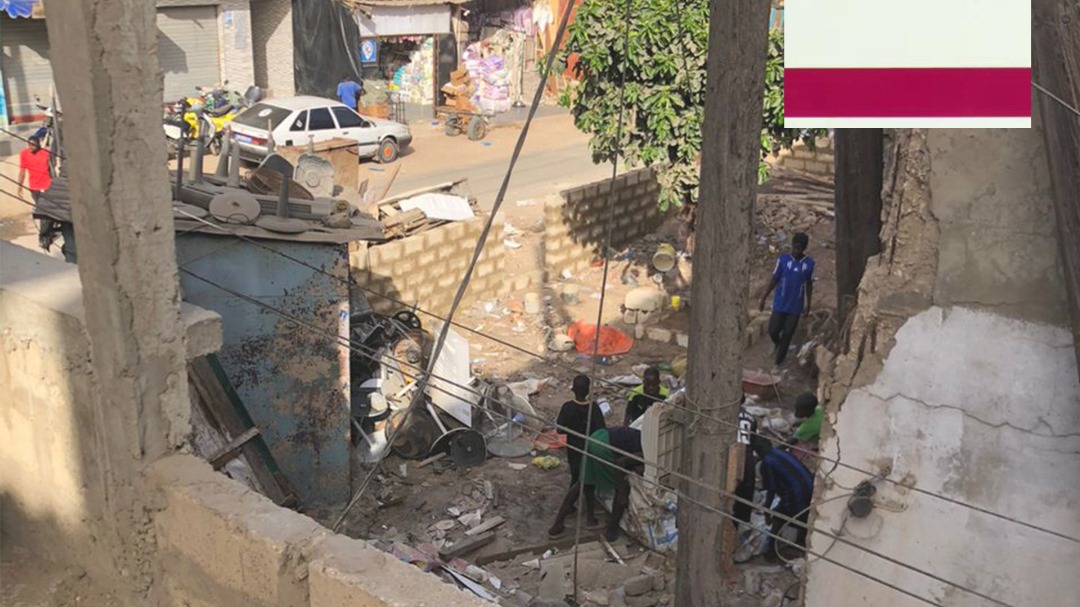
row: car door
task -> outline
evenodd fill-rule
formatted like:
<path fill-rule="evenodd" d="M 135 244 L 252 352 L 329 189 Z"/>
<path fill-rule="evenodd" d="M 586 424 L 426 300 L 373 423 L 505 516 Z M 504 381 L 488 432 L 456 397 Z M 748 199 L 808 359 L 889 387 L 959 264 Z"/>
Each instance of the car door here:
<path fill-rule="evenodd" d="M 358 153 L 362 157 L 374 156 L 378 150 L 379 142 L 376 131 L 371 123 L 349 108 L 342 106 L 333 107 L 334 115 L 338 123 L 342 137 L 356 140 L 359 145 Z"/>
<path fill-rule="evenodd" d="M 316 143 L 330 140 L 340 136 L 340 131 L 333 117 L 330 107 L 310 108 L 307 129 L 308 137 Z M 307 144 L 306 140 L 300 144 Z"/>
<path fill-rule="evenodd" d="M 307 142 L 307 127 L 309 114 L 307 110 L 303 110 L 291 116 L 291 120 L 281 126 L 279 129 L 282 133 L 281 137 L 274 138 L 276 142 L 287 147 L 290 146 L 305 145 Z"/>

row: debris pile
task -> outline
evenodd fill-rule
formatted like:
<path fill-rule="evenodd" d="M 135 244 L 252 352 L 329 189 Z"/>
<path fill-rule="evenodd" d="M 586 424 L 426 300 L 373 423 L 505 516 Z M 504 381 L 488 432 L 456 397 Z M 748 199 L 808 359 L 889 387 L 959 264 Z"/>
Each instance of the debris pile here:
<path fill-rule="evenodd" d="M 476 89 L 474 82 L 468 70 L 463 66 L 451 73 L 449 82 L 443 86 L 441 90 L 446 97 L 446 105 L 450 108 L 464 112 L 477 113 L 477 109 L 471 101 Z"/>
<path fill-rule="evenodd" d="M 373 205 L 372 214 L 380 221 L 387 238 L 401 238 L 425 231 L 453 221 L 462 221 L 470 219 L 476 215 L 477 201 L 468 191 L 467 181 L 462 179 L 385 198 Z"/>

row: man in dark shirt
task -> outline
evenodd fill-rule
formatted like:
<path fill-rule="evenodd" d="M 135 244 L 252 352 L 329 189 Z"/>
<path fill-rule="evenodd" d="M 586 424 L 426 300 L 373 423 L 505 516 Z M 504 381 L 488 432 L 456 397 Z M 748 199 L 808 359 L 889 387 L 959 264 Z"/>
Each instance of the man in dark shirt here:
<path fill-rule="evenodd" d="M 811 307 L 813 291 L 813 274 L 815 266 L 814 260 L 805 253 L 809 243 L 809 238 L 807 234 L 800 232 L 794 235 L 790 253 L 785 253 L 777 260 L 770 283 L 761 296 L 759 307 L 763 312 L 768 295 L 775 289 L 775 294 L 768 328 L 770 337 L 774 345 L 775 364 L 779 367 L 785 360 L 801 316 L 809 314 Z"/>
<path fill-rule="evenodd" d="M 581 479 L 583 457 L 586 447 L 586 436 L 590 437 L 597 431 L 605 428 L 604 416 L 597 403 L 588 399 L 591 389 L 591 381 L 588 376 L 579 375 L 574 378 L 572 386 L 574 399 L 563 404 L 556 421 L 557 430 L 567 435 L 567 459 L 571 477 L 571 484 L 557 516 L 557 522 L 548 532 L 549 536 L 556 537 L 566 531 L 562 523 L 566 515 L 573 511 L 580 488 L 579 483 Z M 586 523 L 591 528 L 595 528 L 599 524 L 595 516 L 595 488 L 586 483 L 585 491 Z"/>
<path fill-rule="evenodd" d="M 788 524 L 797 528 L 797 544 L 805 548 L 809 511 L 813 494 L 813 477 L 804 465 L 788 452 L 773 448 L 768 440 L 759 436 L 753 436 L 751 440 L 754 452 L 761 462 L 762 485 L 766 493 L 765 509 L 771 509 L 774 498 L 779 497 L 780 501 L 774 512 L 796 520 L 795 524 L 767 513 L 766 517 L 771 519 L 771 536 L 770 541 L 775 550 L 779 548 L 774 539 Z"/>
<path fill-rule="evenodd" d="M 618 538 L 620 522 L 629 504 L 630 486 L 626 471 L 640 474 L 644 468 L 642 456 L 641 431 L 623 426 L 611 428 L 601 428 L 592 434 L 587 446 L 589 456 L 585 463 L 583 477 L 587 526 L 591 528 L 599 527 L 598 521 L 593 516 L 596 492 L 614 491 L 612 513 L 608 520 L 605 536 L 610 542 Z M 555 539 L 565 532 L 565 520 L 574 510 L 580 488 L 576 483 L 570 487 L 561 504 L 554 523 L 547 535 Z"/>
<path fill-rule="evenodd" d="M 591 389 L 591 379 L 585 375 L 579 375 L 573 379 L 572 387 L 574 399 L 563 404 L 556 421 L 557 430 L 567 435 L 567 456 L 572 483 L 577 483 L 580 477 L 582 457 L 586 444 L 585 436 L 590 436 L 597 430 L 605 427 L 604 416 L 597 403 L 588 399 Z"/>

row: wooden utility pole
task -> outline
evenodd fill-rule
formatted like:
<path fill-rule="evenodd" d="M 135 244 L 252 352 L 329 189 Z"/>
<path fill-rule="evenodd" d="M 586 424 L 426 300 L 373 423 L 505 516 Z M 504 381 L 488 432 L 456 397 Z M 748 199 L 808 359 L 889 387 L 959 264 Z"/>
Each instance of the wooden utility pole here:
<path fill-rule="evenodd" d="M 747 321 L 749 278 L 749 255 L 753 205 L 756 197 L 770 0 L 712 0 L 710 7 L 710 30 L 700 192 L 696 221 L 695 275 L 692 288 L 691 337 L 689 347 L 688 394 L 691 407 L 711 417 L 731 421 L 730 426 L 694 415 L 687 425 L 681 463 L 681 473 L 711 486 L 727 487 L 727 450 L 734 444 L 741 396 L 743 337 Z M 734 546 L 735 528 L 731 521 L 698 505 L 703 504 L 730 512 L 730 502 L 712 490 L 684 481 L 678 515 L 679 540 L 677 557 L 675 606 L 680 607 L 715 607 L 726 603 L 725 579 L 723 575 L 725 546 Z"/>
<path fill-rule="evenodd" d="M 880 235 L 881 227 L 884 132 L 880 129 L 837 129 L 834 134 L 835 164 L 835 216 L 836 262 L 838 309 L 841 319 L 845 317 L 856 295 L 868 258 L 880 252 Z"/>
<path fill-rule="evenodd" d="M 1080 106 L 1080 0 L 1033 0 L 1033 81 L 1045 90 L 1036 92 L 1041 119 L 1053 194 L 1059 246 L 1064 270 L 1077 359 L 1080 363 L 1080 115 L 1074 113 Z"/>

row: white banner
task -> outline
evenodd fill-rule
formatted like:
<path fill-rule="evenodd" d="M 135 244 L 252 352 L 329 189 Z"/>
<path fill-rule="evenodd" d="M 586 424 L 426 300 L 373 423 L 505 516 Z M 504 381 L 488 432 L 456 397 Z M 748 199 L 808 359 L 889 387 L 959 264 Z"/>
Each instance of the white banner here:
<path fill-rule="evenodd" d="M 451 33 L 450 5 L 430 5 L 428 6 L 384 7 L 380 6 L 370 7 L 370 17 L 362 12 L 357 11 L 357 20 L 361 37 L 379 37 L 390 36 L 447 34 Z"/>

